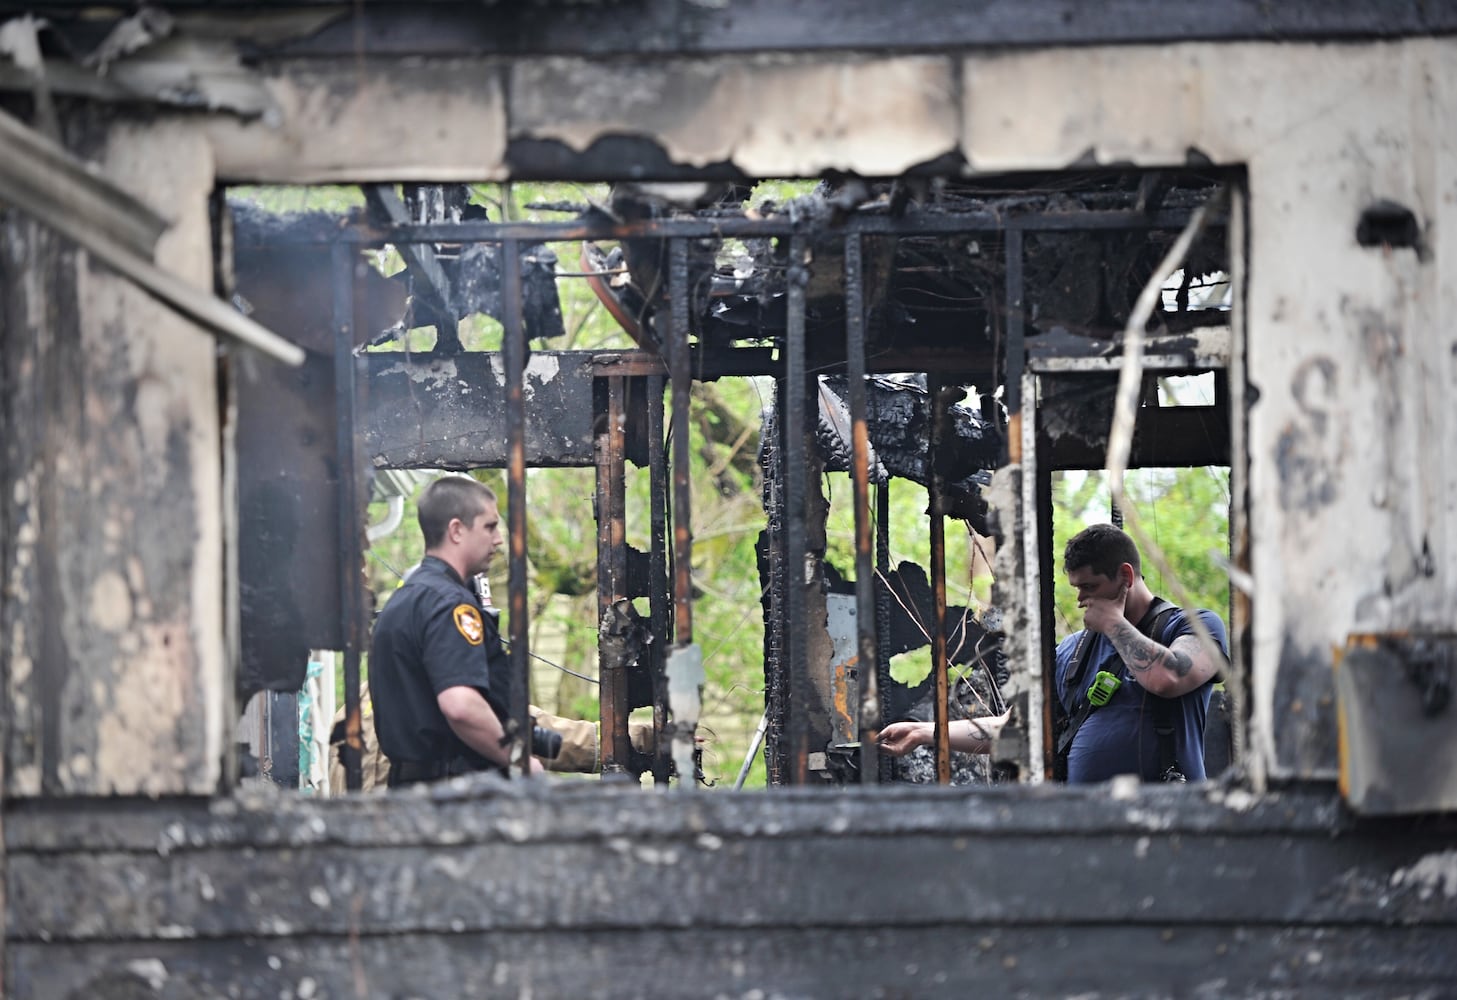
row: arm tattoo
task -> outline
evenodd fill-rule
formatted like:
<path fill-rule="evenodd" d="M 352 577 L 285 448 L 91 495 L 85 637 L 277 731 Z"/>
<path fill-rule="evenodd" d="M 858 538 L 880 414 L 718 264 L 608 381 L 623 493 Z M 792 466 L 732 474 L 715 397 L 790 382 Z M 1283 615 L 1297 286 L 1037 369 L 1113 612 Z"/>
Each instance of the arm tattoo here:
<path fill-rule="evenodd" d="M 1127 666 L 1136 673 L 1144 673 L 1153 667 L 1161 664 L 1173 675 L 1181 679 L 1187 676 L 1194 666 L 1187 654 L 1164 647 L 1141 633 L 1130 623 L 1124 621 L 1115 626 L 1109 638 Z"/>

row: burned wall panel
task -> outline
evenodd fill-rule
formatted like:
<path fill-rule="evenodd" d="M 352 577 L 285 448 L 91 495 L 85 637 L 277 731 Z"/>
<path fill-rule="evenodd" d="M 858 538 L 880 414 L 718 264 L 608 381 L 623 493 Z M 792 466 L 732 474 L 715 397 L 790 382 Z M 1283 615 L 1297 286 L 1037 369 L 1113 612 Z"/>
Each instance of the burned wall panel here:
<path fill-rule="evenodd" d="M 223 691 L 221 487 L 214 340 L 84 255 L 46 248 L 48 239 L 37 244 L 43 265 L 24 293 L 26 317 L 13 331 L 24 381 L 34 383 L 33 410 L 15 414 L 20 501 L 10 515 L 18 543 L 12 565 L 29 577 L 8 620 L 13 697 L 27 708 L 8 740 L 18 765 L 6 782 L 9 794 L 185 793 L 215 788 L 221 756 Z M 172 207 L 174 224 L 158 245 L 158 259 L 194 283 L 211 281 L 206 195 L 212 184 L 211 163 L 200 135 L 180 124 L 132 127 L 123 122 L 101 129 L 82 116 L 70 122 L 70 141 L 102 162 L 110 178 L 150 204 Z"/>
<path fill-rule="evenodd" d="M 508 463 L 505 425 L 506 375 L 500 354 L 469 352 L 450 356 L 410 355 L 399 353 L 372 353 L 365 355 L 368 388 L 364 398 L 363 425 L 364 445 L 377 467 L 406 468 L 448 468 L 503 467 Z M 591 352 L 555 352 L 528 357 L 525 374 L 526 422 L 526 463 L 535 467 L 576 467 L 593 465 L 593 369 Z"/>
<path fill-rule="evenodd" d="M 1385 251 L 1360 247 L 1354 235 L 1363 210 L 1379 196 L 1418 207 L 1423 226 L 1438 232 L 1452 205 L 1439 194 L 1453 184 L 1452 141 L 1435 122 L 1453 106 L 1454 67 L 1450 40 L 1414 39 L 1391 46 L 1270 48 L 1249 44 L 1032 52 L 968 58 L 963 67 L 966 155 L 973 166 L 984 169 L 1121 161 L 1153 166 L 1200 160 L 1246 165 L 1250 198 L 1246 342 L 1239 343 L 1251 387 L 1246 456 L 1249 466 L 1253 719 L 1256 774 L 1334 778 L 1336 733 L 1330 654 L 1356 629 L 1438 627 L 1452 619 L 1456 561 L 1446 529 L 1423 526 L 1451 520 L 1452 470 L 1416 457 L 1449 451 L 1453 417 L 1428 401 L 1451 398 L 1453 368 L 1408 363 L 1416 357 L 1451 357 L 1452 340 L 1441 319 L 1453 315 L 1453 292 L 1440 281 L 1442 246 Z"/>
<path fill-rule="evenodd" d="M 500 61 L 463 58 L 437 58 L 429 61 L 393 60 L 388 72 L 362 73 L 354 60 L 295 59 L 261 67 L 273 107 L 260 118 L 242 119 L 217 114 L 201 125 L 213 144 L 219 180 L 274 183 L 442 181 L 476 182 L 503 177 L 506 125 Z"/>
<path fill-rule="evenodd" d="M 341 649 L 343 644 L 342 611 L 339 589 L 339 474 L 333 361 L 311 353 L 299 369 L 287 369 L 258 357 L 240 357 L 236 366 L 239 553 L 240 659 L 235 685 L 240 706 L 257 690 L 297 691 L 303 685 L 310 649 Z"/>

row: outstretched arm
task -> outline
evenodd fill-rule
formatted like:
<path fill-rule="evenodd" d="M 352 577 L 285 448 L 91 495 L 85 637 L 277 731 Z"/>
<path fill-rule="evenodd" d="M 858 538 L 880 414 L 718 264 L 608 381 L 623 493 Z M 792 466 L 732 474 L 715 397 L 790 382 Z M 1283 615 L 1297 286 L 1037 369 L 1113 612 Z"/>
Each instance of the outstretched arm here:
<path fill-rule="evenodd" d="M 961 752 L 983 754 L 990 752 L 992 740 L 997 736 L 1007 721 L 1009 712 L 999 716 L 981 717 L 976 719 L 951 721 L 948 725 L 949 742 L 951 749 Z M 879 748 L 897 758 L 920 746 L 932 745 L 935 741 L 935 731 L 933 722 L 908 721 L 892 723 L 881 730 L 878 739 Z"/>

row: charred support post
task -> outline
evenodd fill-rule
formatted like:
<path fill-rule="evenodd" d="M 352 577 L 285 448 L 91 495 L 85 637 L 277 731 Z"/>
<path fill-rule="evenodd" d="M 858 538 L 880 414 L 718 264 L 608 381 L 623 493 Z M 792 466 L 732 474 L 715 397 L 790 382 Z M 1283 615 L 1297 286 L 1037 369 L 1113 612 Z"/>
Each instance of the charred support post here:
<path fill-rule="evenodd" d="M 1037 611 L 1038 622 L 1053 622 L 1055 590 L 1058 581 L 1056 562 L 1059 555 L 1053 551 L 1052 469 L 1038 454 L 1035 470 L 1036 490 L 1035 522 L 1038 540 L 1038 574 L 1044 585 L 1038 588 L 1040 595 Z M 1052 658 L 1051 636 L 1045 630 L 1037 629 L 1038 644 L 1035 650 L 1037 661 L 1042 664 L 1042 683 L 1037 687 L 1045 693 L 1039 715 L 1042 721 L 1042 736 L 1040 742 L 1043 753 L 1043 765 L 1039 772 L 1047 779 L 1053 778 L 1055 728 L 1053 719 L 1055 671 L 1051 670 Z M 1035 651 L 1028 646 L 1029 655 Z"/>
<path fill-rule="evenodd" d="M 1023 645 L 1027 681 L 1026 724 L 1027 730 L 1025 780 L 1034 783 L 1042 782 L 1045 758 L 1043 706 L 1046 702 L 1042 636 L 1040 550 L 1037 510 L 1038 476 L 1036 449 L 1036 376 L 1027 370 L 1024 319 L 1023 232 L 1012 225 L 1004 231 L 1007 362 L 1004 383 L 1008 414 L 1007 441 L 1009 464 L 1020 466 L 1019 518 L 1015 519 L 1022 527 L 1022 557 Z M 1001 539 L 1004 544 L 1013 540 Z"/>
<path fill-rule="evenodd" d="M 527 552 L 524 373 L 527 347 L 522 312 L 521 269 L 518 242 L 509 238 L 502 244 L 504 333 L 503 344 L 507 391 L 509 590 L 508 596 L 510 644 L 509 657 L 512 682 L 509 686 L 509 714 L 516 727 L 514 738 L 521 751 L 520 766 L 523 775 L 530 775 L 530 758 L 526 751 L 532 726 L 528 710 L 529 696 L 527 570 Z"/>
<path fill-rule="evenodd" d="M 690 369 L 688 247 L 683 238 L 670 241 L 670 285 L 672 326 L 666 337 L 672 388 L 672 443 L 674 554 L 674 617 L 675 643 L 665 668 L 671 715 L 673 760 L 681 783 L 693 788 L 696 768 L 694 757 L 696 723 L 700 712 L 703 677 L 701 651 L 693 644 L 691 583 L 692 553 L 689 421 L 691 382 Z"/>
<path fill-rule="evenodd" d="M 356 360 L 353 351 L 354 302 L 353 293 L 354 266 L 358 256 L 354 246 L 341 242 L 332 248 L 332 263 L 335 397 L 339 472 L 339 587 L 343 625 L 343 637 L 346 738 L 341 753 L 348 791 L 362 790 L 362 756 L 363 752 L 360 681 L 361 653 L 366 641 L 362 567 L 359 558 L 362 537 L 360 484 L 357 438 Z"/>
<path fill-rule="evenodd" d="M 692 540 L 690 512 L 691 506 L 690 471 L 689 412 L 691 381 L 688 335 L 689 316 L 688 285 L 688 248 L 685 240 L 676 239 L 670 242 L 670 283 L 672 326 L 667 337 L 672 394 L 672 452 L 674 552 L 674 610 L 675 645 L 684 646 L 692 642 L 691 559 Z"/>
<path fill-rule="evenodd" d="M 647 377 L 648 451 L 650 486 L 650 619 L 653 641 L 649 651 L 653 673 L 655 747 L 652 768 L 655 785 L 668 786 L 671 767 L 671 748 L 663 736 L 669 723 L 666 675 L 666 652 L 670 643 L 669 631 L 672 588 L 669 578 L 666 528 L 667 518 L 668 472 L 665 439 L 664 376 L 652 375 Z"/>
<path fill-rule="evenodd" d="M 629 759 L 627 671 L 622 657 L 626 647 L 620 643 L 602 641 L 611 627 L 617 602 L 630 600 L 626 569 L 625 512 L 625 378 L 614 376 L 598 380 L 599 389 L 605 390 L 605 405 L 599 411 L 603 418 L 596 435 L 597 478 L 596 487 L 598 561 L 599 675 L 601 771 L 604 780 L 625 770 Z"/>
<path fill-rule="evenodd" d="M 802 631 L 807 613 L 805 588 L 808 573 L 806 543 L 807 458 L 804 440 L 807 398 L 804 334 L 806 273 L 805 268 L 805 239 L 799 235 L 791 236 L 787 284 L 787 323 L 785 353 L 784 395 L 785 403 L 781 429 L 787 493 L 785 500 L 785 538 L 787 581 L 785 634 L 789 666 L 790 783 L 804 785 L 808 779 L 810 697 L 806 643 Z"/>
<path fill-rule="evenodd" d="M 852 426 L 852 470 L 854 501 L 857 657 L 855 671 L 860 683 L 858 739 L 860 746 L 860 771 L 862 783 L 878 780 L 879 770 L 876 740 L 881 725 L 876 648 L 874 583 L 869 502 L 869 449 L 865 379 L 865 322 L 863 240 L 857 233 L 846 237 L 845 249 L 846 317 L 848 400 Z"/>
<path fill-rule="evenodd" d="M 934 680 L 934 723 L 936 738 L 935 754 L 937 783 L 949 785 L 951 778 L 949 735 L 949 682 L 947 666 L 945 550 L 943 507 L 942 503 L 943 485 L 938 456 L 945 431 L 947 388 L 938 377 L 929 377 L 928 384 L 932 412 L 931 433 L 928 452 L 930 570 L 933 596 L 932 673 Z"/>

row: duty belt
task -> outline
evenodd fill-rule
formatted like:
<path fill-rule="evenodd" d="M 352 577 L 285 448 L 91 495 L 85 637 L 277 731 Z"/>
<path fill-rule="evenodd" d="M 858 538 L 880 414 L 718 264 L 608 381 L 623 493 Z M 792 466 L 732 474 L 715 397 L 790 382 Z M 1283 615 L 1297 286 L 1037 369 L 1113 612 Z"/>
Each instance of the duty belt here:
<path fill-rule="evenodd" d="M 460 756 L 447 760 L 421 761 L 403 760 L 391 761 L 387 782 L 389 788 L 434 781 L 478 770 Z"/>

